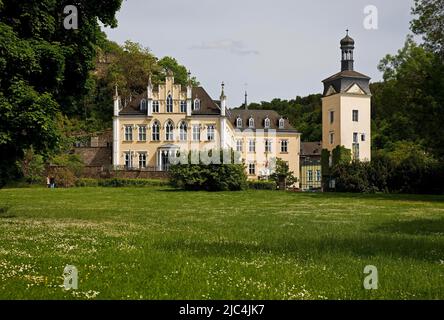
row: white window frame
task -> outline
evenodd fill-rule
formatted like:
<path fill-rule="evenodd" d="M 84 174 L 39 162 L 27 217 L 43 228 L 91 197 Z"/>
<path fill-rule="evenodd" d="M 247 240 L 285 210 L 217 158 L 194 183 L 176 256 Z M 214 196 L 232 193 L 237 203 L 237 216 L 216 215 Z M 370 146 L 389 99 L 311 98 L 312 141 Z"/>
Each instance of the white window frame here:
<path fill-rule="evenodd" d="M 179 140 L 182 141 L 187 141 L 187 137 L 188 133 L 187 130 L 188 128 L 186 122 L 182 121 L 179 126 Z"/>
<path fill-rule="evenodd" d="M 281 140 L 281 153 L 285 153 L 284 154 L 288 153 L 288 151 L 289 141 L 287 140 Z"/>
<path fill-rule="evenodd" d="M 157 121 L 156 120 L 153 124 L 152 129 L 152 141 L 160 141 L 160 123 Z"/>
<path fill-rule="evenodd" d="M 139 154 L 139 168 L 146 168 L 147 166 L 147 154 L 146 152 L 142 152 L 140 153 Z"/>
<path fill-rule="evenodd" d="M 200 142 L 201 138 L 201 129 L 200 125 L 193 125 L 192 130 L 193 141 L 198 142 Z"/>
<path fill-rule="evenodd" d="M 174 141 L 174 125 L 172 121 L 170 120 L 168 120 L 165 125 L 165 141 Z"/>
<path fill-rule="evenodd" d="M 158 100 L 154 100 L 152 105 L 153 109 L 153 113 L 159 113 L 160 111 L 160 104 Z"/>
<path fill-rule="evenodd" d="M 138 141 L 147 141 L 147 130 L 146 126 L 142 125 L 143 126 L 139 126 L 138 131 Z"/>
<path fill-rule="evenodd" d="M 243 141 L 242 139 L 238 139 L 236 142 L 236 148 L 237 152 L 243 152 Z"/>
<path fill-rule="evenodd" d="M 255 139 L 250 139 L 249 142 L 249 148 L 248 146 L 249 153 L 255 153 L 256 151 L 256 143 Z"/>
<path fill-rule="evenodd" d="M 271 122 L 269 118 L 266 118 L 264 121 L 264 127 L 267 129 L 269 129 L 271 125 Z"/>
<path fill-rule="evenodd" d="M 243 125 L 242 120 L 239 116 L 236 121 L 236 124 L 237 128 L 242 128 Z"/>
<path fill-rule="evenodd" d="M 125 125 L 125 134 L 124 132 L 125 141 L 129 142 L 132 141 L 133 141 L 133 125 Z"/>
<path fill-rule="evenodd" d="M 180 103 L 180 109 L 181 113 L 186 113 L 187 111 L 187 101 L 183 100 Z"/>
<path fill-rule="evenodd" d="M 210 125 L 208 126 L 207 127 L 207 141 L 214 141 L 215 139 L 215 127 L 214 125 Z"/>
<path fill-rule="evenodd" d="M 255 127 L 255 123 L 254 118 L 250 118 L 249 121 L 249 128 L 254 128 Z"/>
<path fill-rule="evenodd" d="M 285 127 L 285 121 L 282 117 L 279 121 L 279 127 L 280 129 L 284 129 Z"/>
<path fill-rule="evenodd" d="M 270 139 L 265 139 L 265 152 L 267 153 L 271 153 L 272 151 L 272 140 Z"/>

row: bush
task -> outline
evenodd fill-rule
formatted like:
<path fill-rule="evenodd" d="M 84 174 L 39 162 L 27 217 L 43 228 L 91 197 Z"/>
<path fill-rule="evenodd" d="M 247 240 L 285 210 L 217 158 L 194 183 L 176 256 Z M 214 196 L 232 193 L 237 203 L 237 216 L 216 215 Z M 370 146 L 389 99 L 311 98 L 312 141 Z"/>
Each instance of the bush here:
<path fill-rule="evenodd" d="M 259 181 L 248 181 L 248 185 L 249 189 L 260 190 L 275 190 L 277 189 L 277 185 L 275 181 L 261 180 L 257 180 Z"/>
<path fill-rule="evenodd" d="M 189 164 L 191 165 L 175 165 L 171 167 L 170 174 L 170 183 L 173 187 L 187 190 L 228 191 L 238 191 L 246 189 L 247 185 L 247 178 L 244 166 L 239 164 L 230 164 L 208 165 L 199 164 L 195 165 Z"/>
<path fill-rule="evenodd" d="M 331 169 L 331 178 L 335 180 L 335 191 L 344 192 L 356 192 L 365 193 L 382 192 L 420 194 L 444 194 L 444 163 L 440 163 L 433 161 L 425 161 L 421 158 L 413 155 L 405 157 L 402 162 L 395 160 L 387 155 L 377 155 L 371 163 L 359 162 L 354 162 L 346 164 L 338 164 Z"/>
<path fill-rule="evenodd" d="M 52 176 L 55 180 L 56 186 L 57 187 L 67 188 L 74 187 L 76 182 L 76 177 L 72 171 L 68 168 L 64 167 L 56 167 L 58 168 L 54 168 L 52 172 Z"/>
<path fill-rule="evenodd" d="M 39 155 L 34 152 L 33 148 L 24 151 L 23 159 L 22 159 L 16 163 L 19 168 L 25 181 L 30 184 L 43 184 L 45 180 L 44 177 L 45 167 L 44 160 L 43 156 Z"/>
<path fill-rule="evenodd" d="M 84 178 L 80 178 L 82 179 L 78 179 L 75 184 L 76 187 L 98 187 L 99 185 L 99 181 L 98 179 Z"/>

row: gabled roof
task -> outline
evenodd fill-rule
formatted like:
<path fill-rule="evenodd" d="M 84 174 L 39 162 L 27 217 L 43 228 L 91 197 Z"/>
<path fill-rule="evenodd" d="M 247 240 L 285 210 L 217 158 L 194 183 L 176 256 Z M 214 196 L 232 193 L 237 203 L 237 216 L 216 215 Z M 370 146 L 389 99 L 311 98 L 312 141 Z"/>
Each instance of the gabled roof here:
<path fill-rule="evenodd" d="M 205 90 L 203 87 L 194 87 L 192 90 L 192 100 L 194 101 L 196 98 L 200 100 L 200 108 L 199 110 L 195 110 L 191 113 L 194 115 L 219 115 L 221 112 L 220 108 L 217 104 L 209 95 Z"/>
<path fill-rule="evenodd" d="M 200 109 L 192 112 L 193 115 L 219 115 L 221 111 L 219 106 L 216 101 L 213 101 L 212 99 L 203 87 L 192 87 L 192 99 L 193 103 L 196 98 L 200 100 Z M 141 94 L 133 98 L 131 102 L 126 105 L 119 113 L 119 115 L 144 115 L 147 113 L 140 110 L 140 102 L 148 96 L 146 91 Z"/>

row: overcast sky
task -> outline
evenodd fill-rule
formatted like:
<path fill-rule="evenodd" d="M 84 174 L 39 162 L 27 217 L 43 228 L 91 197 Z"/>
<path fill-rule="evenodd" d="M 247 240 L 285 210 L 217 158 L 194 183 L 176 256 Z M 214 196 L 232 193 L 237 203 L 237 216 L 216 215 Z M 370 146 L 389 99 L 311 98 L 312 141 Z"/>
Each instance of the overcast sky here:
<path fill-rule="evenodd" d="M 322 80 L 340 70 L 339 40 L 345 36 L 345 30 L 350 28 L 350 35 L 356 40 L 355 69 L 370 76 L 375 81 L 382 79 L 377 67 L 379 60 L 388 53 L 395 53 L 402 46 L 409 31 L 410 11 L 413 0 L 302 0 L 162 0 L 158 1 L 130 0 L 124 2 L 117 16 L 119 26 L 115 29 L 106 29 L 109 38 L 121 44 L 126 40 L 138 42 L 147 47 L 158 57 L 172 56 L 188 67 L 215 100 L 220 96 L 220 82 L 225 81 L 229 107 L 237 106 L 242 103 L 246 84 L 249 95 L 249 102 L 269 101 L 274 98 L 288 99 L 322 91 Z M 374 5 L 378 10 L 378 30 L 368 30 L 364 28 L 364 7 Z"/>

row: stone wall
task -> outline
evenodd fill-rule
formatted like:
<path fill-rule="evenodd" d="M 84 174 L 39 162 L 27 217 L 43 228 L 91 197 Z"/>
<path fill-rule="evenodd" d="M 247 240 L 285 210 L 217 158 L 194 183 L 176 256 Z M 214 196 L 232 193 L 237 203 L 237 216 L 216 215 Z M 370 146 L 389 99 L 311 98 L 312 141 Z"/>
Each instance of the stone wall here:
<path fill-rule="evenodd" d="M 79 148 L 75 148 L 74 153 L 80 156 L 85 165 L 90 166 L 108 166 L 112 164 L 112 148 L 104 147 L 83 147 Z"/>

